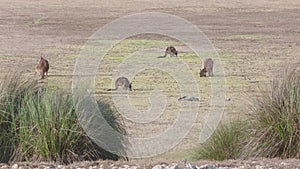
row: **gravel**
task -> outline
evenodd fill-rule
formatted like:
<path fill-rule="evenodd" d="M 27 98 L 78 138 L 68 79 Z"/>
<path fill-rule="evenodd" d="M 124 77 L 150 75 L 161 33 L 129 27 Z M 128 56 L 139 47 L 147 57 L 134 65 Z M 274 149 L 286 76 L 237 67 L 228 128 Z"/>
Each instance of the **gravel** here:
<path fill-rule="evenodd" d="M 77 162 L 72 164 L 66 165 L 59 164 L 53 163 L 31 163 L 27 162 L 10 164 L 0 164 L 0 169 L 9 169 L 7 168 L 16 169 L 29 169 L 33 168 L 44 169 L 51 169 L 55 168 L 62 169 L 296 169 L 300 168 L 300 159 L 273 159 L 259 158 L 261 159 L 243 160 L 236 160 L 214 161 L 205 161 L 187 162 L 186 165 L 183 161 L 171 162 L 158 162 L 143 160 L 117 161 L 111 161 L 107 160 L 103 161 L 91 161 Z"/>

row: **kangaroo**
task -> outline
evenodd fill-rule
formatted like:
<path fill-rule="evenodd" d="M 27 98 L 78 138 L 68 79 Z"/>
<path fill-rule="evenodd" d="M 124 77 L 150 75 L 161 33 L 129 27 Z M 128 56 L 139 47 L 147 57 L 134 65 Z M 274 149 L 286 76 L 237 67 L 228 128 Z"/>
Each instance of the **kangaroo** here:
<path fill-rule="evenodd" d="M 125 77 L 119 77 L 115 82 L 115 89 L 108 89 L 108 91 L 112 91 L 120 89 L 118 88 L 121 87 L 122 87 L 123 90 L 127 90 L 131 91 L 132 90 L 132 86 L 128 79 Z"/>
<path fill-rule="evenodd" d="M 200 70 L 200 77 L 206 77 L 206 72 L 208 72 L 208 76 L 212 77 L 213 75 L 213 63 L 214 63 L 212 59 L 210 58 L 204 60 L 204 65 L 203 63 L 204 68 Z"/>
<path fill-rule="evenodd" d="M 36 73 L 40 74 L 42 76 L 42 80 L 45 76 L 46 74 L 48 77 L 49 63 L 46 59 L 45 60 L 42 56 L 38 64 L 35 69 Z"/>
<path fill-rule="evenodd" d="M 206 68 L 202 68 L 204 69 L 200 69 L 200 77 L 206 77 L 206 72 L 207 72 Z"/>
<path fill-rule="evenodd" d="M 160 58 L 165 57 L 169 54 L 171 57 L 174 56 L 176 56 L 177 58 L 178 53 L 176 49 L 174 48 L 176 47 L 170 46 L 168 47 L 167 47 L 165 51 L 165 55 L 164 56 L 160 56 Z"/>

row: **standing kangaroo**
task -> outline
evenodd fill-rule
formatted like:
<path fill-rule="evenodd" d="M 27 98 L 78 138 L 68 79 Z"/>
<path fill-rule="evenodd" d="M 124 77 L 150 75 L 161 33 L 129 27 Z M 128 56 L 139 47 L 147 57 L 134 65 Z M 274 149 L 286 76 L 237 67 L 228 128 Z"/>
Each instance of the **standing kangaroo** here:
<path fill-rule="evenodd" d="M 49 66 L 49 62 L 45 59 L 42 57 L 41 58 L 38 64 L 35 69 L 36 73 L 40 74 L 42 76 L 42 80 L 46 75 L 48 75 Z"/>
<path fill-rule="evenodd" d="M 132 86 L 128 79 L 125 77 L 119 77 L 115 82 L 115 89 L 108 89 L 108 91 L 118 90 L 120 86 L 121 87 L 122 87 L 123 90 L 130 90 L 130 91 L 132 90 Z"/>
<path fill-rule="evenodd" d="M 178 53 L 176 49 L 174 48 L 176 47 L 170 46 L 168 47 L 167 47 L 165 51 L 165 55 L 161 57 L 165 57 L 169 54 L 172 58 L 172 56 L 176 56 L 177 58 Z"/>
<path fill-rule="evenodd" d="M 206 77 L 206 72 L 208 72 L 208 76 L 212 77 L 213 75 L 213 63 L 214 63 L 212 59 L 210 58 L 204 60 L 204 65 L 203 63 L 204 68 L 200 70 L 200 77 Z"/>

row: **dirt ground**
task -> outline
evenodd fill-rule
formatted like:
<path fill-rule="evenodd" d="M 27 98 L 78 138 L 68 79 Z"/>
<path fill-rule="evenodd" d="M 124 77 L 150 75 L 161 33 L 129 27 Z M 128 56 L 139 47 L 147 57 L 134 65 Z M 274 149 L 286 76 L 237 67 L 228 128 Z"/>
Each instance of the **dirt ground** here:
<path fill-rule="evenodd" d="M 63 87 L 71 88 L 73 73 L 77 54 L 80 52 L 80 48 L 94 32 L 103 26 L 120 17 L 139 12 L 162 12 L 179 16 L 189 21 L 201 29 L 215 47 L 220 56 L 221 61 L 224 68 L 227 94 L 226 96 L 232 100 L 226 103 L 225 110 L 226 118 L 243 116 L 246 112 L 248 102 L 260 92 L 259 87 L 270 83 L 273 78 L 283 73 L 287 65 L 299 67 L 300 39 L 300 1 L 292 0 L 246 0 L 242 1 L 234 0 L 227 1 L 223 0 L 204 1 L 194 0 L 189 1 L 179 0 L 175 1 L 169 0 L 132 0 L 127 2 L 119 0 L 101 1 L 94 0 L 78 1 L 66 0 L 62 1 L 44 0 L 40 1 L 36 0 L 0 0 L 0 78 L 3 79 L 7 73 L 18 70 L 33 78 L 34 68 L 41 55 L 45 57 L 50 61 L 49 83 L 63 84 Z M 199 131 L 193 128 L 191 133 L 176 147 L 169 152 L 149 160 L 133 160 L 132 163 L 148 163 L 155 164 L 162 160 L 172 161 L 176 159 L 178 163 L 190 154 L 190 150 L 198 144 L 194 142 L 199 136 L 194 134 Z M 265 159 L 256 162 L 276 168 L 298 168 L 300 161 L 294 159 L 281 161 L 277 159 Z M 236 166 L 252 162 L 246 161 L 224 161 L 229 166 Z M 111 75 L 108 68 L 102 76 L 108 79 Z M 153 128 L 150 132 L 155 133 L 157 129 Z M 221 162 L 207 162 L 211 164 L 217 164 Z M 138 130 L 132 134 L 140 134 Z M 177 94 L 172 97 L 177 99 Z M 174 116 L 169 118 L 174 121 Z M 128 127 L 134 128 L 134 124 Z M 158 128 L 164 127 L 157 125 Z"/>

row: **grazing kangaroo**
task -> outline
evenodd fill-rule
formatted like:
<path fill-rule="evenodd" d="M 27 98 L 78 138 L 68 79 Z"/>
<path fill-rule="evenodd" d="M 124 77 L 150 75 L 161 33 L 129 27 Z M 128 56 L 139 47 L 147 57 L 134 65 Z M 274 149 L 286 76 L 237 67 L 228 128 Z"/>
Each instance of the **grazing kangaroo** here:
<path fill-rule="evenodd" d="M 123 90 L 130 90 L 130 91 L 132 90 L 132 86 L 128 79 L 125 77 L 119 77 L 115 82 L 115 89 L 108 89 L 108 91 L 112 91 L 120 89 L 118 88 L 121 87 L 122 87 Z"/>
<path fill-rule="evenodd" d="M 170 46 L 168 47 L 167 47 L 165 51 L 165 55 L 163 56 L 158 57 L 160 58 L 165 57 L 166 57 L 169 53 L 170 57 L 175 56 L 177 57 L 178 53 L 176 49 L 174 48 L 176 47 Z"/>
<path fill-rule="evenodd" d="M 48 75 L 49 66 L 49 62 L 45 59 L 42 57 L 41 58 L 38 64 L 35 69 L 36 73 L 40 74 L 42 76 L 42 80 L 45 76 L 46 75 Z"/>
<path fill-rule="evenodd" d="M 208 76 L 212 77 L 213 75 L 213 63 L 214 63 L 212 59 L 210 58 L 204 60 L 204 65 L 203 63 L 204 68 L 200 70 L 200 77 L 206 77 L 206 72 L 208 72 Z"/>

